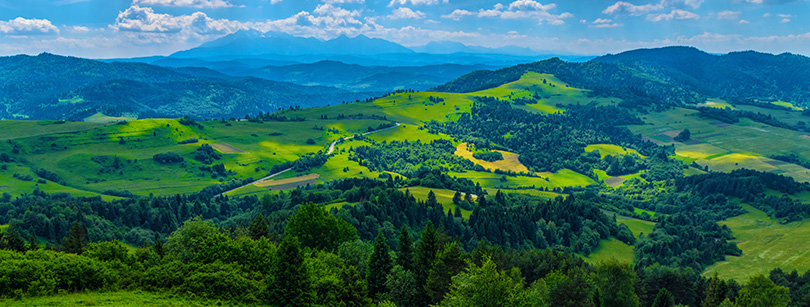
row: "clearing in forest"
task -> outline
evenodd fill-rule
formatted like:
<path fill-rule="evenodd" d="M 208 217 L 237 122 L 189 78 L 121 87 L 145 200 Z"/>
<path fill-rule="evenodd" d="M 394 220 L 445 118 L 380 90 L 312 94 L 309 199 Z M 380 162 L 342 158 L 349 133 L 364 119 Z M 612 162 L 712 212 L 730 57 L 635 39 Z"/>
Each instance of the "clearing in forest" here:
<path fill-rule="evenodd" d="M 519 173 L 530 173 L 529 169 L 519 161 L 519 155 L 515 153 L 497 150 L 492 150 L 502 154 L 503 159 L 498 161 L 490 162 L 474 158 L 472 153 L 467 147 L 468 143 L 461 143 L 456 147 L 455 155 L 462 157 L 491 170 L 498 169 L 506 171 L 511 171 Z"/>

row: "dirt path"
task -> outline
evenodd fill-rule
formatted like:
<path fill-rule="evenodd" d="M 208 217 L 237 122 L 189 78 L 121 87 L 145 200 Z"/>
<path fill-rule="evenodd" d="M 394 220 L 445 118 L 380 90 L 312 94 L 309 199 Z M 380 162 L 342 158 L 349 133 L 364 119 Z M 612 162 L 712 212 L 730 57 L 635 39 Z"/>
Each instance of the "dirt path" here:
<path fill-rule="evenodd" d="M 327 153 L 327 155 L 332 154 L 336 145 L 339 141 L 353 139 L 354 137 L 355 136 L 350 136 L 348 137 L 342 138 L 335 141 L 331 143 L 330 147 Z M 395 126 L 390 127 L 373 131 L 360 134 L 364 136 L 370 134 L 380 132 L 386 130 L 395 128 L 400 126 L 401 124 L 396 122 Z"/>

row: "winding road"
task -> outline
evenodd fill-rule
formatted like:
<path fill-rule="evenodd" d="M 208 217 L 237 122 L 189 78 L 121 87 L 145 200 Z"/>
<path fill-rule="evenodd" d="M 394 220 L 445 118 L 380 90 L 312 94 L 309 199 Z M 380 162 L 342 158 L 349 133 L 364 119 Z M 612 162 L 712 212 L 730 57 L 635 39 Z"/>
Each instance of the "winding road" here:
<path fill-rule="evenodd" d="M 223 195 L 234 191 L 249 185 L 255 184 L 272 178 L 292 170 L 292 168 L 286 169 L 249 183 L 224 192 L 216 195 L 213 197 L 218 197 Z M 353 135 L 348 137 L 341 138 L 331 143 L 328 151 L 326 154 L 328 155 L 333 153 L 336 145 L 339 142 L 355 138 Z M 402 124 L 397 122 L 394 126 L 372 131 L 368 132 L 362 133 L 363 136 L 382 131 L 398 127 Z"/>

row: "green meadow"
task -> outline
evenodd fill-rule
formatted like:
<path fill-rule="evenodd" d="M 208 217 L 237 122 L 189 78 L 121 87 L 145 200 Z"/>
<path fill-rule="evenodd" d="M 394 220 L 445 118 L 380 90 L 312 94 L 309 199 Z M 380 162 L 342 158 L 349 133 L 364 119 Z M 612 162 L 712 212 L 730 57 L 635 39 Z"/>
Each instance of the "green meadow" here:
<path fill-rule="evenodd" d="M 587 256 L 579 256 L 589 263 L 596 263 L 613 258 L 626 263 L 633 263 L 634 257 L 634 247 L 626 244 L 613 237 L 601 241 L 598 247 Z M 617 216 L 617 224 L 626 224 L 637 238 L 643 233 L 647 234 L 651 233 L 655 223 L 634 218 L 621 216 Z"/>
<path fill-rule="evenodd" d="M 427 200 L 428 195 L 430 191 L 433 191 L 436 197 L 437 202 L 443 206 L 445 212 L 448 211 L 455 212 L 456 206 L 452 201 L 455 191 L 448 190 L 444 189 L 438 189 L 422 187 L 410 187 L 406 189 L 417 199 L 420 200 Z M 464 219 L 470 218 L 472 211 L 461 209 L 460 210 Z M 401 189 L 402 191 L 407 190 L 405 189 Z"/>
<path fill-rule="evenodd" d="M 736 238 L 737 245 L 743 252 L 742 256 L 727 256 L 725 261 L 719 262 L 707 268 L 703 276 L 712 276 L 716 273 L 722 278 L 744 281 L 749 277 L 758 274 L 767 274 L 775 268 L 781 268 L 788 272 L 794 269 L 798 270 L 801 274 L 810 269 L 810 252 L 807 248 L 807 239 L 810 235 L 810 224 L 804 221 L 781 224 L 776 220 L 770 218 L 763 212 L 745 204 L 744 207 L 748 213 L 719 222 L 729 227 Z"/>
<path fill-rule="evenodd" d="M 116 291 L 114 292 L 93 292 L 64 294 L 49 296 L 30 297 L 19 299 L 6 299 L 0 300 L 0 305 L 12 307 L 15 306 L 120 306 L 125 307 L 130 306 L 134 307 L 151 306 L 235 306 L 233 302 L 217 300 L 210 300 L 195 298 L 190 298 L 179 295 L 158 293 L 139 291 Z"/>

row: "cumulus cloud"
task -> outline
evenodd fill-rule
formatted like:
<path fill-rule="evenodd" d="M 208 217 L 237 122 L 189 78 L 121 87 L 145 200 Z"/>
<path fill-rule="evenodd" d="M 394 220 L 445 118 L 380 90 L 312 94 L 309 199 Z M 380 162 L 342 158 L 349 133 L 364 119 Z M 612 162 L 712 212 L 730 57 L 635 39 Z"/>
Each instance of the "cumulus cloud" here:
<path fill-rule="evenodd" d="M 612 28 L 622 26 L 622 24 L 616 23 L 614 23 L 612 19 L 609 19 L 599 18 L 595 20 L 589 25 L 589 27 L 596 28 Z"/>
<path fill-rule="evenodd" d="M 361 4 L 365 2 L 365 0 L 322 0 L 324 3 L 329 4 L 350 4 L 354 3 L 357 4 Z M 274 1 L 278 1 L 280 2 L 282 0 L 272 0 Z"/>
<path fill-rule="evenodd" d="M 722 11 L 717 14 L 717 19 L 722 20 L 736 20 L 740 18 L 741 12 L 739 11 L 730 11 L 726 10 L 728 11 Z"/>
<path fill-rule="evenodd" d="M 677 9 L 673 9 L 670 13 L 666 14 L 652 14 L 647 16 L 647 20 L 653 22 L 666 21 L 677 20 L 694 19 L 698 19 L 699 15 L 688 11 Z"/>
<path fill-rule="evenodd" d="M 548 11 L 556 8 L 556 4 L 549 4 L 545 5 L 533 0 L 517 0 L 506 6 L 499 4 L 494 5 L 492 9 L 481 9 L 477 12 L 458 9 L 447 15 L 443 15 L 442 18 L 458 20 L 466 16 L 475 16 L 481 18 L 521 19 L 537 19 L 541 24 L 544 23 L 552 25 L 560 25 L 565 24 L 564 20 L 575 16 L 569 12 L 558 14 L 551 13 Z"/>
<path fill-rule="evenodd" d="M 447 0 L 391 0 L 388 6 L 391 7 L 398 5 L 405 5 L 410 3 L 412 5 L 434 5 L 441 4 L 439 3 L 446 4 L 450 2 Z"/>
<path fill-rule="evenodd" d="M 779 18 L 783 18 L 781 20 L 781 23 L 789 23 L 794 16 L 790 14 L 779 14 L 777 15 Z"/>
<path fill-rule="evenodd" d="M 696 9 L 700 8 L 704 0 L 661 0 L 661 2 L 641 5 L 635 5 L 631 3 L 623 1 L 619 1 L 608 7 L 602 11 L 603 14 L 616 15 L 621 15 L 638 16 L 653 13 L 651 12 L 661 11 L 667 9 L 683 9 L 687 8 Z"/>
<path fill-rule="evenodd" d="M 46 19 L 28 19 L 20 17 L 7 21 L 0 21 L 0 33 L 3 33 L 11 35 L 24 35 L 45 34 L 52 33 L 59 34 L 59 29 Z"/>
<path fill-rule="evenodd" d="M 233 5 L 229 1 L 223 0 L 133 0 L 132 5 L 157 6 L 183 7 L 204 8 L 219 8 L 232 7 Z M 271 3 L 276 3 L 273 1 L 280 1 L 278 0 L 271 0 Z"/>
<path fill-rule="evenodd" d="M 90 32 L 90 29 L 88 27 L 80 26 L 65 26 L 66 29 L 71 32 L 76 33 L 85 33 Z"/>
<path fill-rule="evenodd" d="M 409 8 L 401 7 L 393 10 L 392 14 L 387 17 L 390 19 L 421 19 L 425 17 L 424 13 L 420 11 L 415 11 Z"/>
<path fill-rule="evenodd" d="M 191 34 L 206 34 L 231 32 L 241 28 L 245 28 L 241 22 L 224 19 L 220 19 L 216 20 L 209 17 L 203 12 L 196 12 L 190 15 L 175 16 L 167 14 L 163 14 L 155 13 L 152 8 L 133 5 L 124 11 L 120 12 L 111 28 L 118 31 L 162 33 L 174 33 L 185 31 Z"/>

